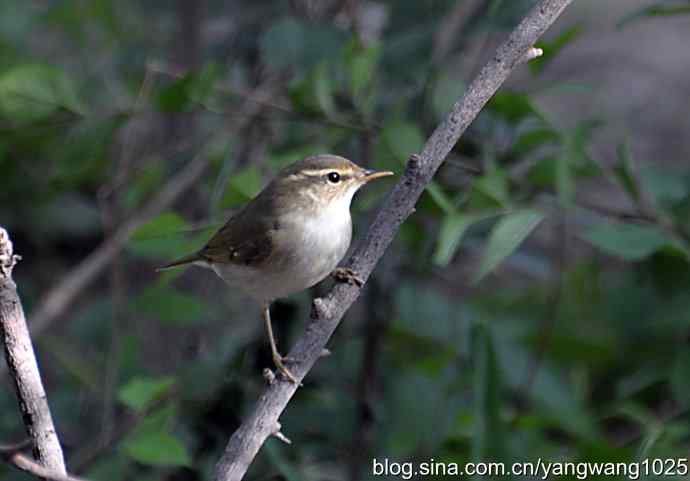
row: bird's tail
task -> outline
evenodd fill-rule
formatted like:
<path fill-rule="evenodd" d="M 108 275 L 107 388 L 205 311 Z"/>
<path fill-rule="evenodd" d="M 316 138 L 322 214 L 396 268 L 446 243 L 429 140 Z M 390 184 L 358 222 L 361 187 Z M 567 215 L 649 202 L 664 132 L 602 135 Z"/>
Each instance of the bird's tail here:
<path fill-rule="evenodd" d="M 202 258 L 198 252 L 197 252 L 181 258 L 180 258 L 162 266 L 156 268 L 156 271 L 161 271 L 176 267 L 185 265 L 193 263 L 197 261 L 202 260 Z"/>

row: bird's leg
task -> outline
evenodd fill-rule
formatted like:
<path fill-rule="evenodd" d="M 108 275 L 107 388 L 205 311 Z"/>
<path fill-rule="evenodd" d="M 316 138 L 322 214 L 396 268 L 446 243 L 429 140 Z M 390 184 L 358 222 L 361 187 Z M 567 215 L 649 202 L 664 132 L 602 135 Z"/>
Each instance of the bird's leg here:
<path fill-rule="evenodd" d="M 355 285 L 359 287 L 363 286 L 364 282 L 354 270 L 350 268 L 342 267 L 338 267 L 330 274 L 336 281 L 350 284 Z"/>
<path fill-rule="evenodd" d="M 268 335 L 271 348 L 273 361 L 277 369 L 292 383 L 299 384 L 299 382 L 291 372 L 287 368 L 284 363 L 285 359 L 278 351 L 272 328 L 269 305 L 267 302 L 263 307 L 263 315 Z"/>

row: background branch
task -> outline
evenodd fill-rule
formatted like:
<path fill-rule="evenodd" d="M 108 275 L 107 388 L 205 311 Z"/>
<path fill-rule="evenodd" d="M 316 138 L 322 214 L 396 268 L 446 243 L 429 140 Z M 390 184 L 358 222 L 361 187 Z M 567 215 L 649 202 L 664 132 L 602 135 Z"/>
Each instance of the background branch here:
<path fill-rule="evenodd" d="M 166 209 L 199 179 L 210 162 L 206 155 L 202 154 L 197 155 L 183 170 L 172 178 L 138 215 L 131 218 L 122 224 L 112 235 L 90 254 L 52 289 L 48 293 L 43 300 L 31 315 L 31 331 L 34 336 L 42 332 L 56 319 L 64 313 L 71 303 L 77 296 L 87 286 L 106 268 L 129 239 L 136 229 Z"/>
<path fill-rule="evenodd" d="M 402 222 L 414 211 L 414 206 L 428 183 L 465 130 L 517 65 L 523 61 L 527 52 L 572 0 L 543 0 L 535 6 L 499 48 L 496 54 L 469 86 L 463 98 L 454 105 L 449 115 L 436 129 L 426 143 L 420 155 L 413 155 L 410 159 L 403 177 L 394 188 L 375 218 L 363 242 L 357 247 L 347 263 L 365 281 L 393 239 Z M 220 460 L 217 464 L 214 477 L 215 481 L 236 481 L 242 479 L 252 461 L 267 438 L 279 430 L 278 419 L 297 389 L 297 385 L 287 382 L 275 382 L 267 386 L 249 415 L 231 437 Z M 291 367 L 292 373 L 301 381 L 319 357 L 328 340 L 337 327 L 342 317 L 359 295 L 360 289 L 355 286 L 340 284 L 335 286 L 326 298 L 314 299 L 310 323 L 288 356 L 297 361 Z"/>
<path fill-rule="evenodd" d="M 66 470 L 62 450 L 53 421 L 42 382 L 21 303 L 12 276 L 13 267 L 20 258 L 13 253 L 12 243 L 6 230 L 0 226 L 0 328 L 4 345 L 7 364 L 14 382 L 19 406 L 27 432 L 32 442 L 34 455 L 44 470 L 52 475 L 45 477 L 66 476 Z M 14 464 L 22 460 L 13 460 Z"/>
<path fill-rule="evenodd" d="M 40 334 L 65 312 L 77 296 L 104 271 L 124 246 L 136 229 L 166 209 L 199 180 L 210 162 L 206 155 L 200 153 L 182 170 L 168 181 L 157 194 L 140 212 L 123 223 L 104 242 L 68 273 L 44 296 L 42 302 L 31 312 L 31 334 L 35 336 Z M 259 103 L 248 100 L 244 103 L 240 119 L 234 127 L 239 129 L 251 121 L 263 108 L 263 101 L 267 101 L 272 97 L 276 87 L 272 81 L 258 87 L 252 94 L 253 98 L 260 99 Z M 4 371 L 0 366 L 0 376 Z"/>

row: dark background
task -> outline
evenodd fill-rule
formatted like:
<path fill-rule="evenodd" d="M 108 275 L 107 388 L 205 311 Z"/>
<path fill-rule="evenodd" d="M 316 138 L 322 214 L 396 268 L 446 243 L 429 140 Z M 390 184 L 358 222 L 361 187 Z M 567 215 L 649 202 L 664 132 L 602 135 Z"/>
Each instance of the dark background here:
<path fill-rule="evenodd" d="M 200 246 L 235 208 L 253 196 L 278 168 L 312 153 L 335 152 L 366 166 L 402 171 L 406 158 L 418 149 L 487 58 L 534 2 L 521 0 L 273 1 L 3 1 L 0 5 L 0 223 L 8 229 L 23 260 L 14 271 L 30 324 L 47 293 L 62 286 L 74 268 L 127 222 L 140 217 L 189 164 L 209 161 L 204 173 L 133 234 L 100 274 L 33 336 L 44 380 L 70 471 L 97 480 L 206 480 L 226 441 L 262 388 L 261 370 L 272 363 L 258 307 L 205 270 L 194 268 L 159 275 L 153 268 Z M 688 457 L 690 386 L 690 231 L 689 2 L 577 0 L 546 35 L 544 58 L 519 68 L 454 149 L 330 343 L 333 354 L 319 362 L 280 419 L 291 446 L 269 439 L 250 469 L 247 479 L 350 480 L 371 478 L 371 459 L 457 462 L 550 460 L 631 462 L 646 458 Z M 328 287 L 324 285 L 274 304 L 272 313 L 280 344 L 286 352 L 305 326 L 311 298 Z M 0 443 L 22 439 L 23 429 L 10 381 L 4 371 L 0 393 Z M 366 188 L 354 201 L 355 239 L 361 238 L 372 212 L 392 182 Z M 0 464 L 1 479 L 29 479 Z"/>

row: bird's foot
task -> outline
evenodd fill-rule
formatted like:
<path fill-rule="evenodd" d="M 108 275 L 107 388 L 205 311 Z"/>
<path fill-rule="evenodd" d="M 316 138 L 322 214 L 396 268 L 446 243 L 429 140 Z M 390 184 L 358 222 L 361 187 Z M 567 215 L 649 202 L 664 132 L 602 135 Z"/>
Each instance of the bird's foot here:
<path fill-rule="evenodd" d="M 294 359 L 287 357 L 282 356 L 278 353 L 274 353 L 273 357 L 273 361 L 277 369 L 286 379 L 292 383 L 297 385 L 302 386 L 302 385 L 286 366 L 286 363 L 294 362 Z"/>
<path fill-rule="evenodd" d="M 365 281 L 352 269 L 343 267 L 338 267 L 333 271 L 331 275 L 337 282 L 341 282 L 362 287 Z"/>

